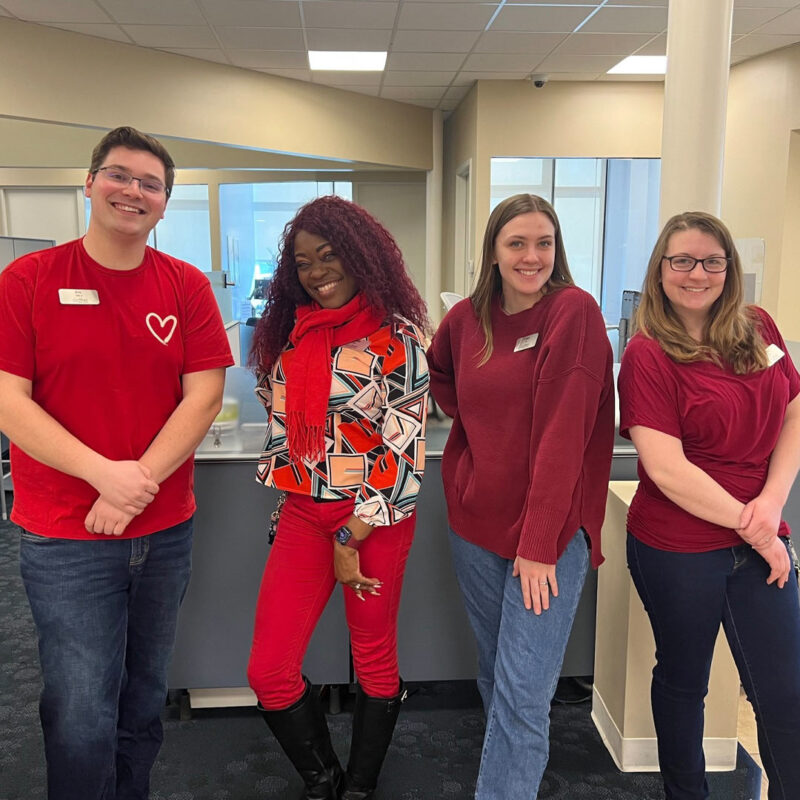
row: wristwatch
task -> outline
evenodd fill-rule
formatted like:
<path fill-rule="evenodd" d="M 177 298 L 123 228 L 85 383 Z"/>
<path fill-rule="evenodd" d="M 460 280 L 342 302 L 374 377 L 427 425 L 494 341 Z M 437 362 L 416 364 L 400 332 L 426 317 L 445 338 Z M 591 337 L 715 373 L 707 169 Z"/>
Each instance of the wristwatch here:
<path fill-rule="evenodd" d="M 363 542 L 357 539 L 346 525 L 339 527 L 334 534 L 335 541 L 344 546 L 357 550 Z"/>

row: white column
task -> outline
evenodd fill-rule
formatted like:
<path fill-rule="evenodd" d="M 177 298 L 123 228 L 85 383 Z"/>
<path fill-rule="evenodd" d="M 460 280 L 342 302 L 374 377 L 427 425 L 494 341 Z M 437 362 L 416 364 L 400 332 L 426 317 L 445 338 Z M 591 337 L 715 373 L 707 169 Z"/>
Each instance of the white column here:
<path fill-rule="evenodd" d="M 733 0 L 670 0 L 668 13 L 667 64 L 663 118 L 660 219 L 662 224 L 671 216 L 682 211 L 699 210 L 718 215 L 720 211 L 724 152 L 724 145 L 733 7 Z"/>
<path fill-rule="evenodd" d="M 442 281 L 442 259 L 443 171 L 443 116 L 441 110 L 434 110 L 432 123 L 433 153 L 433 162 L 432 169 L 428 171 L 426 181 L 426 246 L 424 298 L 427 304 L 431 321 L 437 324 L 441 318 L 442 310 L 440 296 Z"/>

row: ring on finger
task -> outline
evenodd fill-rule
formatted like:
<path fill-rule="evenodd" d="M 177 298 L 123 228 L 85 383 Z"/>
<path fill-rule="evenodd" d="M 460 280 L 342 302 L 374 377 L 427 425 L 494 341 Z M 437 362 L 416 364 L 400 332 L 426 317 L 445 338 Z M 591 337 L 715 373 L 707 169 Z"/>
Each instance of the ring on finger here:
<path fill-rule="evenodd" d="M 539 581 L 539 585 L 542 586 L 548 586 L 548 581 Z"/>
<path fill-rule="evenodd" d="M 353 588 L 354 588 L 354 590 L 358 591 L 361 589 L 361 585 L 360 583 L 356 583 Z"/>

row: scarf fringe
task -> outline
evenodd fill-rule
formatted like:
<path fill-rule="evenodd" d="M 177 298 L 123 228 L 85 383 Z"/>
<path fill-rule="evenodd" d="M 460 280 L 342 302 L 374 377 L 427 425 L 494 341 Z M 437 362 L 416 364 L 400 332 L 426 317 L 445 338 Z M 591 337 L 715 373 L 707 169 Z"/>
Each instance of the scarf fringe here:
<path fill-rule="evenodd" d="M 323 459 L 325 454 L 324 426 L 316 425 L 305 426 L 303 411 L 291 411 L 287 416 L 287 428 L 288 444 L 290 457 L 293 462 L 298 462 L 303 459 L 319 461 Z"/>

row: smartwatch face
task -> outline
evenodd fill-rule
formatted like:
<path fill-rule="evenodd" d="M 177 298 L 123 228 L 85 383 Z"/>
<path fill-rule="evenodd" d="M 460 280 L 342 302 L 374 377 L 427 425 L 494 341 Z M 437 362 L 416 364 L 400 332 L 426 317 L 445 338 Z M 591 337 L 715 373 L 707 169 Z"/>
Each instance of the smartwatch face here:
<path fill-rule="evenodd" d="M 334 537 L 337 542 L 345 546 L 352 537 L 352 533 L 346 526 L 342 526 L 335 532 Z"/>

